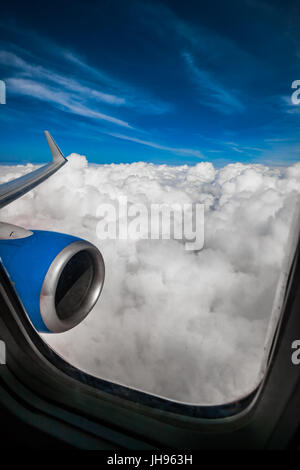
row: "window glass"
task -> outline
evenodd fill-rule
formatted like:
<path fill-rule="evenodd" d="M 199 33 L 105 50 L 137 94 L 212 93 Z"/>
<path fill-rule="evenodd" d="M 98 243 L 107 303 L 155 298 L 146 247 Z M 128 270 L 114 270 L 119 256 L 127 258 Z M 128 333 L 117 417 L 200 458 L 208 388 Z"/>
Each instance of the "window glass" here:
<path fill-rule="evenodd" d="M 82 5 L 76 4 L 69 20 L 74 30 L 72 37 L 67 33 L 63 19 L 48 6 L 47 19 L 21 5 L 17 12 L 9 5 L 4 8 L 5 24 L 1 23 L 0 77 L 6 85 L 6 103 L 0 107 L 1 151 L 0 183 L 28 172 L 48 158 L 46 144 L 42 139 L 42 130 L 47 127 L 68 157 L 68 164 L 37 188 L 1 211 L 1 220 L 28 228 L 65 232 L 88 240 L 99 248 L 105 261 L 106 274 L 103 291 L 97 304 L 83 322 L 67 333 L 42 335 L 43 339 L 70 363 L 95 376 L 168 398 L 194 404 L 220 404 L 239 398 L 253 390 L 262 378 L 266 346 L 272 336 L 284 285 L 287 261 L 292 251 L 297 229 L 295 222 L 299 208 L 300 168 L 299 154 L 300 80 L 299 5 L 294 1 L 180 2 L 166 0 L 161 2 L 114 2 L 119 6 L 111 10 L 110 1 L 85 7 L 86 23 L 82 23 Z"/>

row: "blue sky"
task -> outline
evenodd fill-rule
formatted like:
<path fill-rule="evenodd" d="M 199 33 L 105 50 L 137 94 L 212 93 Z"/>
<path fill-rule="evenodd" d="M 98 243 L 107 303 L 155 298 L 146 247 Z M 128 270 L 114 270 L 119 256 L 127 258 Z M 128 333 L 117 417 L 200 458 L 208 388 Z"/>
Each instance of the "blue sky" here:
<path fill-rule="evenodd" d="M 292 82 L 300 78 L 300 7 L 298 1 L 255 0 L 223 1 L 162 1 L 114 0 L 61 2 L 10 2 L 1 7 L 0 32 L 0 79 L 5 80 L 7 92 L 6 105 L 0 105 L 0 155 L 3 163 L 43 162 L 50 158 L 42 130 L 48 129 L 66 155 L 72 152 L 84 154 L 92 162 L 101 163 L 142 161 L 171 164 L 193 164 L 203 161 L 211 161 L 218 167 L 234 161 L 262 163 L 273 166 L 290 164 L 299 160 L 300 106 L 291 103 Z"/>

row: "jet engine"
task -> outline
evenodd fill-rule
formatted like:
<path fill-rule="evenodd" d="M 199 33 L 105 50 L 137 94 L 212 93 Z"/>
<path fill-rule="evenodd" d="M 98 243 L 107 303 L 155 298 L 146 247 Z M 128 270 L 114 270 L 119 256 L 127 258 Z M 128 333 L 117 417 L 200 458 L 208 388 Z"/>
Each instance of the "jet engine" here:
<path fill-rule="evenodd" d="M 0 223 L 0 255 L 2 263 L 8 274 L 17 294 L 25 309 L 34 327 L 40 332 L 55 333 L 67 331 L 80 323 L 88 314 L 95 304 L 102 290 L 105 273 L 105 268 L 103 258 L 99 250 L 89 242 L 73 236 L 54 232 L 36 230 L 30 231 L 10 224 Z"/>

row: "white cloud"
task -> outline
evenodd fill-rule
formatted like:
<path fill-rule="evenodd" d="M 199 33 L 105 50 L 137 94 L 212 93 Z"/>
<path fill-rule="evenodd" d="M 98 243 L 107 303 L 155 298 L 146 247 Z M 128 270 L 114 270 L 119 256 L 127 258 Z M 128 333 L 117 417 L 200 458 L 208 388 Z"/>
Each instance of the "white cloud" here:
<path fill-rule="evenodd" d="M 146 146 L 170 152 L 179 155 L 188 156 L 192 156 L 203 159 L 203 155 L 199 150 L 195 149 L 183 148 L 177 148 L 165 146 L 162 145 L 152 141 L 147 141 L 134 137 L 122 134 L 111 132 L 107 132 L 108 135 L 115 137 L 119 139 L 126 140 L 140 144 Z"/>
<path fill-rule="evenodd" d="M 193 167 L 184 166 L 176 167 L 139 163 L 114 165 L 88 165 L 85 157 L 72 154 L 67 165 L 42 185 L 2 211 L 2 219 L 31 228 L 50 229 L 74 234 L 86 238 L 100 247 L 106 263 L 106 280 L 102 296 L 93 311 L 83 323 L 70 332 L 44 337 L 57 351 L 73 364 L 92 374 L 152 393 L 183 401 L 201 404 L 217 404 L 239 397 L 250 390 L 256 384 L 263 355 L 264 342 L 295 203 L 299 193 L 300 163 L 286 169 L 270 169 L 262 165 L 245 165 L 238 163 L 216 170 L 211 163 L 203 162 Z M 147 204 L 161 202 L 201 202 L 206 204 L 205 248 L 197 253 L 186 253 L 183 244 L 175 240 L 165 241 L 99 241 L 96 236 L 96 212 L 99 204 L 113 201 L 120 195 L 126 195 L 129 201 Z M 0 167 L 0 183 L 29 171 L 33 166 Z"/>

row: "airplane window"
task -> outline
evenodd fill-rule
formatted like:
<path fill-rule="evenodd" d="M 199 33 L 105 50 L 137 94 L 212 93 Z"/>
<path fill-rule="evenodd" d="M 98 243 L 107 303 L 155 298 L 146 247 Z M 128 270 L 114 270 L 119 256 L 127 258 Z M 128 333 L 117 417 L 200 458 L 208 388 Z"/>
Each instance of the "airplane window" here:
<path fill-rule="evenodd" d="M 43 22 L 32 16 L 30 32 L 2 23 L 3 39 L 0 54 L 0 70 L 6 85 L 6 104 L 1 105 L 2 147 L 0 184 L 31 172 L 48 159 L 41 129 L 49 129 L 69 161 L 48 179 L 18 200 L 1 209 L 1 221 L 28 229 L 61 232 L 86 240 L 101 250 L 105 265 L 105 279 L 99 300 L 88 314 L 72 329 L 64 328 L 82 305 L 92 305 L 100 292 L 93 291 L 93 302 L 88 299 L 97 270 L 92 251 L 79 251 L 66 261 L 56 280 L 53 300 L 58 318 L 58 333 L 41 332 L 41 336 L 58 354 L 83 371 L 106 380 L 173 400 L 200 405 L 223 404 L 247 395 L 261 382 L 266 366 L 266 359 L 279 315 L 288 268 L 297 235 L 300 185 L 299 134 L 300 99 L 297 93 L 300 86 L 298 8 L 294 1 L 282 2 L 212 2 L 213 6 L 191 1 L 189 8 L 181 2 L 129 2 L 128 11 L 120 6 L 113 15 L 106 4 L 102 20 L 96 10 L 84 40 L 76 36 L 66 49 L 64 33 L 60 30 L 55 37 L 45 35 Z M 101 45 L 114 35 L 109 51 L 92 44 L 91 25 Z M 80 24 L 80 13 L 74 5 L 74 22 Z M 20 5 L 20 11 L 25 25 L 28 13 Z M 120 22 L 132 26 L 120 31 Z M 103 21 L 107 21 L 111 28 L 103 30 Z"/>

